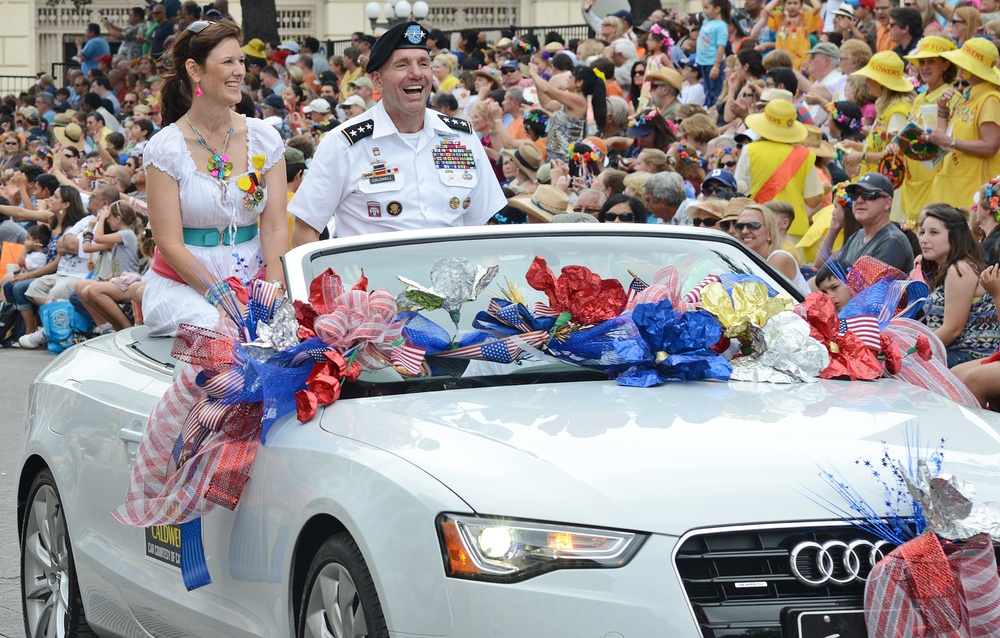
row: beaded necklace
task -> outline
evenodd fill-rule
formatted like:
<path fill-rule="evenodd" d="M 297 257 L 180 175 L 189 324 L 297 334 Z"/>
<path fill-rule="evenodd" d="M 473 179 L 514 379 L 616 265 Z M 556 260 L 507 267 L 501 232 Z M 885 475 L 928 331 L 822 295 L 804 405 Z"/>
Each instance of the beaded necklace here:
<path fill-rule="evenodd" d="M 189 115 L 185 113 L 185 117 L 188 123 L 197 136 L 199 144 L 209 150 L 212 154 L 208 162 L 207 167 L 208 172 L 214 177 L 220 180 L 224 180 L 229 178 L 232 172 L 233 165 L 228 156 L 227 152 L 231 136 L 234 131 L 232 116 L 230 112 L 230 125 L 222 147 L 221 153 L 216 151 L 207 141 L 194 124 Z"/>

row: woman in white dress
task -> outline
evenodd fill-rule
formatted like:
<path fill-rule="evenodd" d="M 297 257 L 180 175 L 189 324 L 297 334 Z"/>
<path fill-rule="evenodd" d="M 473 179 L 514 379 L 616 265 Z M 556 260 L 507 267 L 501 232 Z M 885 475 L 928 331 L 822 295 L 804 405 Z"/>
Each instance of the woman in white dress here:
<path fill-rule="evenodd" d="M 143 152 L 143 164 L 146 169 L 149 215 L 158 247 L 143 296 L 143 314 L 152 336 L 173 336 L 181 322 L 209 328 L 221 317 L 214 300 L 231 290 L 232 277 L 245 284 L 258 276 L 284 284 L 280 258 L 289 245 L 285 205 L 287 200 L 282 141 L 276 131 L 259 120 L 245 118 L 230 109 L 242 99 L 240 88 L 246 72 L 239 25 L 227 20 L 217 22 L 197 21 L 184 30 L 164 57 L 168 64 L 161 95 L 164 128 L 150 139 Z"/>

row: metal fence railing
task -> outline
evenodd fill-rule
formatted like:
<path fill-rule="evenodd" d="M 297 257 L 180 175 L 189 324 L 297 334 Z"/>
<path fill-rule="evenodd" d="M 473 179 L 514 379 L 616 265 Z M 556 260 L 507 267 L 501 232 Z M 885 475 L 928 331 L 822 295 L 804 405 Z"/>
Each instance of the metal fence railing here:
<path fill-rule="evenodd" d="M 36 76 L 22 76 L 0 75 L 0 95 L 18 94 L 26 91 L 36 83 Z"/>
<path fill-rule="evenodd" d="M 67 63 L 53 63 L 51 66 L 51 74 L 57 87 L 61 87 L 65 85 L 66 75 L 71 68 L 80 68 L 79 64 L 75 62 L 71 62 Z"/>
<path fill-rule="evenodd" d="M 585 39 L 589 37 L 593 37 L 593 33 L 586 24 L 577 24 L 575 25 L 511 27 L 507 26 L 499 26 L 491 28 L 476 28 L 480 33 L 487 32 L 487 41 L 491 43 L 501 37 L 501 31 L 505 34 L 513 31 L 516 36 L 522 36 L 533 33 L 538 39 L 540 43 L 544 43 L 545 35 L 551 31 L 558 32 L 565 42 L 575 39 Z M 345 49 L 351 45 L 350 40 L 332 40 L 326 42 L 326 49 L 329 55 L 341 55 Z M 455 42 L 458 31 L 444 31 L 451 41 Z M 490 34 L 496 37 L 489 38 Z"/>

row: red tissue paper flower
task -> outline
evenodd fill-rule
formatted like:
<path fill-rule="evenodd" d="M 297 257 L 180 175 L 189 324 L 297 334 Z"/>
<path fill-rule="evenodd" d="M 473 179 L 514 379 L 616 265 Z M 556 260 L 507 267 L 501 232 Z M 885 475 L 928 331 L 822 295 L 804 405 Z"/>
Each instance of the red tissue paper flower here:
<path fill-rule="evenodd" d="M 319 405 L 330 405 L 340 397 L 342 387 L 341 380 L 352 381 L 356 380 L 361 371 L 360 365 L 354 360 L 349 366 L 347 362 L 339 353 L 329 351 L 324 354 L 326 360 L 315 365 L 306 383 L 307 389 L 299 391 L 295 396 L 298 421 L 305 423 L 312 419 L 315 415 Z"/>
<path fill-rule="evenodd" d="M 883 375 L 883 366 L 873 351 L 851 331 L 839 336 L 839 320 L 834 303 L 830 297 L 820 292 L 814 292 L 807 296 L 800 307 L 811 328 L 811 336 L 827 346 L 830 353 L 830 365 L 819 373 L 821 378 L 848 378 L 852 380 L 875 380 Z"/>
<path fill-rule="evenodd" d="M 546 294 L 551 308 L 558 312 L 568 311 L 575 321 L 585 324 L 596 324 L 618 316 L 625 310 L 627 303 L 627 295 L 620 282 L 613 279 L 603 279 L 584 266 L 570 265 L 563 268 L 558 278 L 548 266 L 544 258 L 536 256 L 526 274 L 527 283 L 533 288 Z"/>
<path fill-rule="evenodd" d="M 898 374 L 902 367 L 902 354 L 897 344 L 887 335 L 884 334 L 880 336 L 880 350 L 881 350 L 886 371 L 890 374 Z"/>

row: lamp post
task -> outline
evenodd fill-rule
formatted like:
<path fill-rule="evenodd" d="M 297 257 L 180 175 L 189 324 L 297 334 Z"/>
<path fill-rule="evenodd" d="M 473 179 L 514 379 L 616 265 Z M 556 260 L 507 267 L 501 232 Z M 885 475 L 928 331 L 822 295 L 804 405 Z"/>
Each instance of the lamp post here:
<path fill-rule="evenodd" d="M 373 0 L 365 4 L 365 13 L 370 22 L 372 31 L 379 27 L 389 29 L 398 24 L 412 20 L 423 20 L 429 14 L 429 5 L 423 0 L 418 0 L 412 4 L 407 0 L 387 0 L 383 6 Z M 384 16 L 384 21 L 380 22 L 379 18 Z"/>

